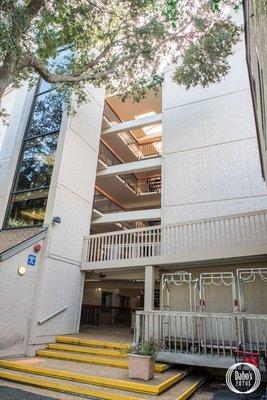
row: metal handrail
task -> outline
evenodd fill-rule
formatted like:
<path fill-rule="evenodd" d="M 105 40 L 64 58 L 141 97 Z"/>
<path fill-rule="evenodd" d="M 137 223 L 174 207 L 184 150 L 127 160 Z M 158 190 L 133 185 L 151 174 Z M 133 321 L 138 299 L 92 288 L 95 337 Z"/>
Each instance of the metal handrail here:
<path fill-rule="evenodd" d="M 50 314 L 46 317 L 38 321 L 38 324 L 39 326 L 53 318 L 66 310 L 68 307 L 66 304 L 65 306 L 54 312 L 55 313 Z"/>

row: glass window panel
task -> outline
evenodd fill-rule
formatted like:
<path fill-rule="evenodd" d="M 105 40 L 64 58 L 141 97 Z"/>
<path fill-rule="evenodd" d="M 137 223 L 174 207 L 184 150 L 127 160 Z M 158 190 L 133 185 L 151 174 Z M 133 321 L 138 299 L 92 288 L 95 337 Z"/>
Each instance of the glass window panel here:
<path fill-rule="evenodd" d="M 72 52 L 70 48 L 66 48 L 68 49 L 61 50 L 55 58 L 49 60 L 49 68 L 52 72 L 56 72 L 58 67 L 65 70 L 67 68 L 68 68 L 70 61 L 70 57 L 72 54 Z"/>
<path fill-rule="evenodd" d="M 51 72 L 55 72 L 57 66 L 63 67 L 67 67 L 69 63 L 69 58 L 72 54 L 71 49 L 65 49 L 60 51 L 56 57 L 49 60 L 48 67 Z M 44 79 L 40 78 L 40 82 L 38 92 L 39 94 L 53 89 L 53 84 L 46 82 Z"/>
<path fill-rule="evenodd" d="M 39 190 L 21 193 L 13 195 L 11 199 L 10 209 L 8 218 L 7 223 L 7 228 L 17 228 L 31 226 L 42 225 L 44 220 L 48 193 L 48 189 L 43 190 Z"/>
<path fill-rule="evenodd" d="M 52 84 L 49 83 L 42 79 L 40 81 L 38 92 L 39 94 L 47 91 L 52 89 Z"/>
<path fill-rule="evenodd" d="M 54 91 L 50 91 L 50 92 L 37 96 L 33 112 L 30 128 L 26 136 L 26 139 L 58 131 L 60 130 L 60 128 L 62 117 L 62 98 Z"/>
<path fill-rule="evenodd" d="M 27 140 L 24 145 L 24 149 L 21 163 L 19 169 L 16 185 L 14 191 L 18 191 L 27 189 L 31 189 L 49 186 L 52 174 L 58 139 L 58 133 L 36 138 L 32 140 Z"/>

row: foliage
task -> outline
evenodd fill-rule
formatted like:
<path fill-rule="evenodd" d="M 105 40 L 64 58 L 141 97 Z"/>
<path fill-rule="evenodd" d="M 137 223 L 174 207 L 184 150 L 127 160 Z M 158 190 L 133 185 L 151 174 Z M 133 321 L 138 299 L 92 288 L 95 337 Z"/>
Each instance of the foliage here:
<path fill-rule="evenodd" d="M 229 13 L 239 4 L 239 0 L 78 0 L 0 0 L 0 98 L 8 86 L 18 87 L 26 78 L 34 84 L 38 75 L 48 82 L 53 83 L 70 108 L 72 93 L 76 95 L 78 104 L 87 99 L 86 84 L 93 84 L 98 87 L 105 86 L 107 90 L 118 93 L 124 98 L 132 95 L 138 102 L 144 95 L 149 87 L 157 91 L 162 82 L 164 69 L 167 65 L 181 63 L 175 79 L 187 86 L 212 82 L 224 75 L 227 68 L 227 61 L 223 60 L 230 52 L 232 46 L 237 40 L 239 31 L 228 18 Z M 203 67 L 200 74 L 196 74 L 201 54 Z M 58 55 L 59 49 L 69 49 Z M 221 51 L 217 51 L 218 42 Z M 224 40 L 220 44 L 221 36 Z M 193 71 L 191 80 L 191 67 Z"/>
<path fill-rule="evenodd" d="M 151 356 L 156 357 L 159 351 L 163 350 L 163 344 L 158 340 L 152 337 L 151 336 L 148 340 L 130 348 L 129 351 L 130 354 L 134 354 L 147 356 Z"/>
<path fill-rule="evenodd" d="M 9 218 L 8 223 L 9 228 L 18 228 L 25 227 L 34 226 L 33 221 L 28 221 L 20 219 L 13 218 Z"/>
<path fill-rule="evenodd" d="M 230 21 L 225 21 L 221 22 L 216 22 L 208 34 L 200 38 L 198 42 L 191 44 L 185 54 L 181 65 L 177 67 L 174 76 L 175 81 L 180 84 L 184 84 L 187 88 L 200 84 L 204 87 L 211 83 L 214 83 L 227 74 L 229 70 L 229 65 L 227 59 L 228 56 L 232 54 L 232 45 L 237 43 L 239 39 L 239 29 Z"/>

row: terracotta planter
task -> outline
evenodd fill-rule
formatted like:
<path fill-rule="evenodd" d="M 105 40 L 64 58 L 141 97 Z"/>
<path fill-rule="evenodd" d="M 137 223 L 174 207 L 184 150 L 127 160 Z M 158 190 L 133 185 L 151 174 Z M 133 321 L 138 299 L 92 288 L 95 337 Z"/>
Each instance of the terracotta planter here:
<path fill-rule="evenodd" d="M 154 376 L 155 357 L 153 356 L 146 356 L 134 354 L 129 354 L 129 376 L 130 378 L 141 379 L 147 381 L 153 378 Z"/>

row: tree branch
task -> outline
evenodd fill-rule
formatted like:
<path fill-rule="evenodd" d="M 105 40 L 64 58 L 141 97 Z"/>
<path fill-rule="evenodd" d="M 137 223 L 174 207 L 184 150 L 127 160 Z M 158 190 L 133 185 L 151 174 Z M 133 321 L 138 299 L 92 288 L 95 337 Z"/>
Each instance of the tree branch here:
<path fill-rule="evenodd" d="M 31 20 L 36 17 L 43 6 L 45 6 L 46 0 L 30 0 L 30 1 L 27 7 L 27 11 L 30 18 L 30 20 Z"/>
<path fill-rule="evenodd" d="M 39 60 L 32 54 L 25 55 L 19 67 L 21 69 L 26 67 L 30 67 L 34 69 L 45 80 L 50 83 L 68 83 L 73 84 L 85 81 L 96 81 L 102 74 L 101 72 L 89 71 L 90 68 L 96 67 L 98 62 L 102 59 L 114 44 L 118 42 L 118 41 L 112 43 L 112 46 L 107 46 L 103 51 L 94 61 L 89 63 L 83 68 L 79 70 L 72 73 L 66 75 L 62 75 L 51 73 L 47 67 Z M 116 63 L 116 67 L 117 67 L 132 59 L 138 60 L 136 59 L 144 52 L 140 49 L 134 53 L 129 54 L 124 57 L 120 58 Z M 172 34 L 164 38 L 162 41 L 158 43 L 157 48 L 161 47 L 169 41 L 172 40 L 184 38 L 186 36 L 190 35 L 189 33 L 180 35 L 176 34 Z M 114 66 L 105 71 L 105 74 L 111 74 L 114 70 Z"/>

